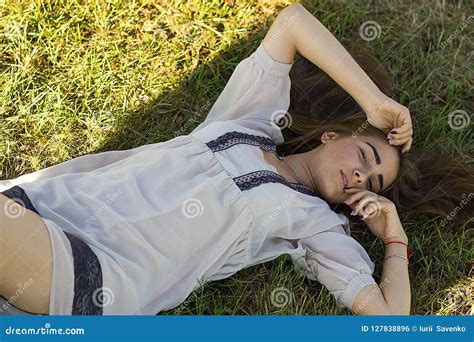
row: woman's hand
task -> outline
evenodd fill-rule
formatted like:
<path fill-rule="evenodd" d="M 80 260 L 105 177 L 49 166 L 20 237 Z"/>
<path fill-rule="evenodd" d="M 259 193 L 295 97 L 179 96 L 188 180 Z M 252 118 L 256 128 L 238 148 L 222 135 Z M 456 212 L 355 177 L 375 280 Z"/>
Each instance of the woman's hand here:
<path fill-rule="evenodd" d="M 385 241 L 393 238 L 400 239 L 407 242 L 408 240 L 398 216 L 394 203 L 384 197 L 370 191 L 354 188 L 349 188 L 344 191 L 350 195 L 344 203 L 353 209 L 354 215 L 360 215 L 369 228 L 372 233 Z"/>
<path fill-rule="evenodd" d="M 371 125 L 380 129 L 387 134 L 393 130 L 393 145 L 403 145 L 402 151 L 406 152 L 410 149 L 412 141 L 412 126 L 410 114 L 407 108 L 383 94 L 375 84 L 350 54 L 325 26 L 299 3 L 293 3 L 282 10 L 266 35 L 263 41 L 266 50 L 273 59 L 285 63 L 292 63 L 297 52 L 323 71 L 352 97 L 361 107 L 366 114 Z"/>
<path fill-rule="evenodd" d="M 367 116 L 367 121 L 373 126 L 383 131 L 388 134 L 389 142 L 393 145 L 402 145 L 402 153 L 406 152 L 411 148 L 413 131 L 412 126 L 411 116 L 408 108 L 400 104 L 381 92 L 376 98 L 376 99 L 366 106 L 361 106 Z"/>

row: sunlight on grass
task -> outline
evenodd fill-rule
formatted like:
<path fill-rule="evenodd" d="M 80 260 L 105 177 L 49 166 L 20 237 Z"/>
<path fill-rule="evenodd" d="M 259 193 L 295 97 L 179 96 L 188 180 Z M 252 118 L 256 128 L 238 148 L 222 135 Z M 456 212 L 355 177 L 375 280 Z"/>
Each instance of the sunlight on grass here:
<path fill-rule="evenodd" d="M 196 1 L 144 1 L 106 1 L 7 2 L 0 5 L 0 130 L 1 177 L 5 179 L 50 166 L 87 153 L 129 148 L 172 139 L 176 133 L 187 134 L 202 120 L 224 86 L 238 62 L 254 51 L 279 10 L 294 1 Z M 448 124 L 448 114 L 457 109 L 472 113 L 472 64 L 468 58 L 473 49 L 473 22 L 459 30 L 471 9 L 440 1 L 429 2 L 417 1 L 401 4 L 391 1 L 368 2 L 326 1 L 305 1 L 306 6 L 346 47 L 362 44 L 386 65 L 396 83 L 396 98 L 411 109 L 415 132 L 415 147 L 440 148 L 472 156 L 474 143 L 465 130 L 454 130 Z M 293 270 L 289 256 L 283 256 L 271 262 L 243 270 L 230 278 L 209 284 L 178 310 L 180 314 L 308 314 L 327 315 L 350 314 L 349 310 L 338 308 L 326 289 Z M 414 262 L 410 267 L 412 290 L 412 314 L 472 315 L 472 252 L 468 247 L 472 240 L 472 230 L 455 226 L 456 235 L 439 225 L 439 219 L 406 216 L 402 218 L 411 242 Z M 380 277 L 384 249 L 363 226 L 357 226 L 353 236 L 363 244 L 376 264 L 375 278 Z M 359 35 L 359 26 L 370 19 L 381 26 L 380 37 L 366 42 Z M 275 306 L 269 298 L 275 288 L 288 288 L 292 300 L 285 306 Z M 469 298 L 469 302 L 455 306 L 457 298 Z M 445 298 L 449 291 L 460 294 L 449 299 Z M 201 109 L 199 120 L 192 120 Z"/>

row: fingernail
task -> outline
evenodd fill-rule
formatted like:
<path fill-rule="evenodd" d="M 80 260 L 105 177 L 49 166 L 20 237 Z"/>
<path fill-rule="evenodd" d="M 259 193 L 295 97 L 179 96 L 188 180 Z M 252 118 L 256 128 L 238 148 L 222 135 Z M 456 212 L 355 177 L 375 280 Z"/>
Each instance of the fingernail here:
<path fill-rule="evenodd" d="M 354 209 L 353 209 L 350 214 L 350 215 L 354 216 L 355 214 L 355 213 Z"/>

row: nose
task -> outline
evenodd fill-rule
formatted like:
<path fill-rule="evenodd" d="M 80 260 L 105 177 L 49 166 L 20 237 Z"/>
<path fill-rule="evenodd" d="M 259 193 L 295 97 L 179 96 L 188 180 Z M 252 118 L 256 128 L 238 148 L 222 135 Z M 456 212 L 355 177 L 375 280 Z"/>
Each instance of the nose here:
<path fill-rule="evenodd" d="M 367 181 L 368 175 L 365 173 L 359 170 L 355 169 L 353 174 L 354 184 L 355 185 L 359 185 L 363 184 Z"/>

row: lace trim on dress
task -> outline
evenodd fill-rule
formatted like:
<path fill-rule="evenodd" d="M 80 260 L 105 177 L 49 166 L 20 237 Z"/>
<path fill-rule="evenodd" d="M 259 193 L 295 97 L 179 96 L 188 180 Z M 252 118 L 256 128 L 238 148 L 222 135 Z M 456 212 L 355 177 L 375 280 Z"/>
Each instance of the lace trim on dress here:
<path fill-rule="evenodd" d="M 260 185 L 266 183 L 280 183 L 289 187 L 299 192 L 312 196 L 316 196 L 313 191 L 306 186 L 302 184 L 289 182 L 282 176 L 272 171 L 268 170 L 259 170 L 238 177 L 232 178 L 242 191 L 248 190 L 252 188 Z"/>
<path fill-rule="evenodd" d="M 89 246 L 80 239 L 74 235 L 63 231 L 66 236 L 70 241 L 74 263 L 74 295 L 73 300 L 72 315 L 103 315 L 102 290 L 102 272 L 100 263 L 96 255 Z M 17 185 L 0 193 L 21 205 L 25 208 L 30 210 L 41 216 L 31 202 L 24 189 L 18 186 Z"/>
<path fill-rule="evenodd" d="M 19 204 L 25 208 L 30 210 L 41 216 L 34 206 L 32 204 L 29 198 L 21 187 L 17 186 L 14 186 L 2 192 L 1 193 L 12 200 Z"/>
<path fill-rule="evenodd" d="M 247 144 L 261 147 L 270 152 L 272 152 L 276 155 L 278 159 L 282 160 L 284 158 L 278 154 L 276 150 L 276 145 L 273 140 L 267 137 L 249 134 L 237 131 L 231 131 L 220 136 L 215 139 L 208 142 L 205 144 L 214 152 L 221 151 L 237 144 Z M 289 182 L 282 176 L 270 170 L 259 170 L 248 174 L 233 178 L 234 180 L 241 190 L 247 190 L 259 185 L 270 182 L 283 184 L 299 192 L 313 196 L 317 195 L 308 187 L 302 184 Z"/>
<path fill-rule="evenodd" d="M 80 239 L 68 232 L 64 232 L 68 238 L 71 245 L 74 263 L 74 294 L 72 315 L 103 315 L 103 309 L 102 272 L 100 263 L 96 255 L 89 246 Z"/>
<path fill-rule="evenodd" d="M 208 142 L 205 144 L 214 152 L 224 150 L 228 148 L 237 144 L 246 144 L 264 147 L 267 150 L 274 152 L 276 152 L 276 146 L 270 138 L 261 136 L 254 135 L 236 131 L 232 131 L 224 134 L 215 139 Z"/>

